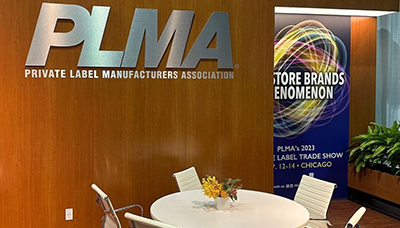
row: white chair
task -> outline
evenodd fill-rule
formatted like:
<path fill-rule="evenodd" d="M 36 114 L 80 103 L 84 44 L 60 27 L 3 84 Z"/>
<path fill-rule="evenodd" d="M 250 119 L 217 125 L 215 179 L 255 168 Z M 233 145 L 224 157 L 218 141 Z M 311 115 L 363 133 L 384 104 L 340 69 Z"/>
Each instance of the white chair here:
<path fill-rule="evenodd" d="M 191 190 L 202 189 L 202 187 L 198 176 L 195 168 L 193 167 L 191 167 L 187 169 L 179 172 L 174 173 L 173 176 L 176 180 L 178 187 L 181 192 L 184 191 Z"/>
<path fill-rule="evenodd" d="M 346 228 L 359 228 L 359 225 L 357 224 L 365 212 L 366 211 L 365 207 L 361 207 L 356 211 L 347 223 L 345 227 Z M 307 226 L 307 228 L 327 228 L 328 226 L 326 222 L 325 221 L 317 220 L 310 220 Z"/>
<path fill-rule="evenodd" d="M 336 188 L 336 184 L 315 178 L 305 175 L 303 175 L 299 186 L 295 196 L 294 201 L 302 205 L 309 211 L 310 215 L 310 221 L 308 227 L 324 227 L 324 223 L 327 225 L 331 225 L 327 218 L 327 213 L 328 209 L 333 193 L 334 189 Z"/>
<path fill-rule="evenodd" d="M 133 228 L 178 228 L 180 227 L 174 226 L 156 221 L 142 217 L 129 213 L 125 213 L 125 218 L 128 219 L 132 227 Z"/>
<path fill-rule="evenodd" d="M 120 222 L 116 213 L 117 212 L 131 208 L 135 207 L 139 207 L 141 210 L 142 216 L 143 214 L 143 207 L 137 204 L 131 205 L 117 209 L 114 209 L 110 199 L 109 198 L 106 193 L 103 192 L 97 185 L 93 184 L 91 186 L 92 188 L 97 194 L 96 202 L 98 205 L 104 212 L 105 213 L 102 219 L 103 220 L 102 227 L 103 228 L 121 228 L 121 226 Z"/>
<path fill-rule="evenodd" d="M 353 215 L 349 220 L 345 227 L 346 228 L 352 228 L 354 227 L 359 228 L 358 221 L 359 223 L 359 221 L 366 211 L 366 208 L 364 207 L 360 207 Z"/>

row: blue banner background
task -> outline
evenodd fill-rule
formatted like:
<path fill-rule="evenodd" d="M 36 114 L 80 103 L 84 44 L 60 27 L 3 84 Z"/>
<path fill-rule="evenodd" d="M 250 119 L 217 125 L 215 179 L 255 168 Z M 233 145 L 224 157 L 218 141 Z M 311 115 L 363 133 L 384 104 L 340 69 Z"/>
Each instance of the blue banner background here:
<path fill-rule="evenodd" d="M 302 175 L 312 175 L 317 178 L 336 183 L 338 187 L 334 192 L 333 198 L 347 198 L 347 166 L 348 154 L 345 152 L 348 146 L 349 134 L 349 112 L 348 101 L 349 97 L 348 95 L 343 98 L 347 100 L 346 106 L 333 115 L 331 119 L 321 124 L 312 124 L 308 130 L 298 135 L 287 137 L 277 137 L 275 128 L 274 132 L 274 193 L 293 199 Z M 350 31 L 351 21 L 350 17 L 332 16 L 290 15 L 276 14 L 275 19 L 275 33 L 277 33 L 285 27 L 289 25 L 294 25 L 306 20 L 314 20 L 321 23 L 343 42 L 347 50 L 347 57 L 341 65 L 346 65 L 345 71 L 349 76 Z M 300 157 L 300 154 L 305 154 L 309 156 L 320 156 L 319 159 Z M 296 66 L 291 69 L 286 69 L 287 72 L 294 71 L 300 71 Z M 315 167 L 324 164 L 331 167 Z M 334 156 L 335 158 L 329 158 L 325 156 Z M 277 123 L 274 121 L 274 127 Z M 335 93 L 335 100 L 337 94 Z"/>

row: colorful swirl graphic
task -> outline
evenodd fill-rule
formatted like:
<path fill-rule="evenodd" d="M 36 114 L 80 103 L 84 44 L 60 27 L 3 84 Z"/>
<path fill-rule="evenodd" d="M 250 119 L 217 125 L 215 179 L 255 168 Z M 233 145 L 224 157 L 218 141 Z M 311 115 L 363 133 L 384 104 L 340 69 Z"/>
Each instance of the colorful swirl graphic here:
<path fill-rule="evenodd" d="M 314 20 L 308 20 L 295 25 L 287 26 L 277 33 L 275 37 L 275 47 L 274 68 L 275 72 L 288 72 L 292 71 L 315 72 L 346 72 L 347 52 L 344 43 L 321 23 Z M 319 127 L 327 124 L 337 115 L 344 111 L 349 103 L 349 75 L 346 73 L 344 79 L 344 85 L 335 85 L 333 89 L 334 93 L 333 99 L 297 100 L 275 100 L 274 105 L 274 136 L 281 138 L 294 138 L 304 133 L 312 127 Z"/>

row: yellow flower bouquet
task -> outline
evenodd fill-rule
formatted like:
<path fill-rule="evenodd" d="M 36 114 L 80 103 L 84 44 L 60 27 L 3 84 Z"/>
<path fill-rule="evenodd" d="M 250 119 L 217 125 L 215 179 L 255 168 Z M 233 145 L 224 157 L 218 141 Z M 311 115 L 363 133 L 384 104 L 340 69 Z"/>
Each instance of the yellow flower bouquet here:
<path fill-rule="evenodd" d="M 242 180 L 239 179 L 225 178 L 223 182 L 219 183 L 217 179 L 213 176 L 206 175 L 206 177 L 202 179 L 202 188 L 205 195 L 211 198 L 212 198 L 216 199 L 217 197 L 226 198 L 231 198 L 233 202 L 234 201 L 238 199 L 237 192 L 237 190 L 241 188 L 241 186 L 240 185 L 236 185 L 236 183 Z"/>

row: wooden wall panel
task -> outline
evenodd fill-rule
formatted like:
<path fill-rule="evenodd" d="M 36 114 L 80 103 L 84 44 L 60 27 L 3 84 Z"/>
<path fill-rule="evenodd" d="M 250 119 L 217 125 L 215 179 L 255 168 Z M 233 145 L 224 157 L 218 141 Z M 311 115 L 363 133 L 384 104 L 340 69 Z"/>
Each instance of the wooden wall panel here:
<path fill-rule="evenodd" d="M 159 8 L 159 31 L 161 32 L 173 9 L 195 10 L 195 17 L 187 47 L 191 47 L 213 11 L 224 11 L 230 14 L 231 33 L 234 64 L 238 64 L 234 80 L 166 80 L 40 79 L 24 78 L 25 62 L 41 5 L 41 0 L 6 3 L 2 18 L 6 18 L 8 23 L 1 23 L 0 39 L 2 44 L 0 93 L 1 97 L 0 127 L 2 152 L 0 156 L 0 227 L 100 227 L 101 210 L 95 205 L 95 195 L 89 185 L 96 182 L 111 198 L 116 208 L 131 203 L 141 203 L 148 217 L 150 204 L 159 197 L 178 190 L 171 173 L 195 165 L 200 176 L 211 174 L 220 177 L 241 177 L 245 188 L 273 192 L 272 158 L 272 107 L 273 9 L 267 1 L 254 1 L 250 6 L 246 0 L 166 1 L 85 1 L 80 4 L 90 10 L 93 5 L 110 5 L 111 10 L 102 46 L 106 50 L 124 50 L 135 8 Z M 76 69 L 81 46 L 69 48 L 51 48 L 46 68 Z M 216 70 L 216 61 L 202 61 L 197 70 Z M 74 221 L 64 221 L 64 209 L 74 207 Z M 70 24 L 62 23 L 56 31 L 64 31 L 71 28 Z M 166 63 L 165 57 L 160 65 L 162 70 Z M 143 55 L 138 65 L 143 67 Z M 128 227 L 123 218 L 123 227 Z"/>
<path fill-rule="evenodd" d="M 350 63 L 350 111 L 350 138 L 367 131 L 367 126 L 371 121 L 375 121 L 375 102 L 376 80 L 376 37 L 377 33 L 376 18 L 357 17 L 353 17 L 352 21 L 351 38 L 352 36 Z"/>
<path fill-rule="evenodd" d="M 195 10 L 195 17 L 188 46 L 192 45 L 198 34 L 213 11 L 225 11 L 230 13 L 233 55 L 234 63 L 240 65 L 235 71 L 235 79 L 230 81 L 180 80 L 169 81 L 147 80 L 116 80 L 24 79 L 25 62 L 41 5 L 39 0 L 3 2 L 0 29 L 0 41 L 2 52 L 0 59 L 0 152 L 0 227 L 76 227 L 80 228 L 99 227 L 102 213 L 95 203 L 95 195 L 89 185 L 95 182 L 108 193 L 116 208 L 131 203 L 143 204 L 148 217 L 150 204 L 156 199 L 177 189 L 171 173 L 193 165 L 198 169 L 199 175 L 212 174 L 222 177 L 241 177 L 245 188 L 273 192 L 272 160 L 273 148 L 273 108 L 272 91 L 274 18 L 273 11 L 274 2 L 258 0 L 213 0 L 195 1 L 172 0 L 160 1 L 156 0 L 118 1 L 93 0 L 83 1 L 55 0 L 50 2 L 58 2 L 79 4 L 90 10 L 94 4 L 112 6 L 102 48 L 109 50 L 124 50 L 135 8 L 159 8 L 159 31 L 160 33 L 173 9 Z M 58 68 L 75 69 L 79 57 L 81 46 L 70 48 L 52 48 L 46 68 Z M 301 3 L 318 7 L 349 4 L 353 6 L 387 8 L 387 0 L 380 1 L 378 5 L 369 0 L 362 3 L 350 1 L 282 1 L 282 5 Z M 215 61 L 204 61 L 199 64 L 199 70 L 216 70 Z M 64 222 L 64 208 L 74 207 L 74 221 Z M 361 103 L 358 108 L 371 107 L 371 103 Z M 59 29 L 67 29 L 71 25 L 64 24 Z M 138 65 L 143 66 L 142 56 Z M 159 66 L 165 66 L 165 58 Z"/>

